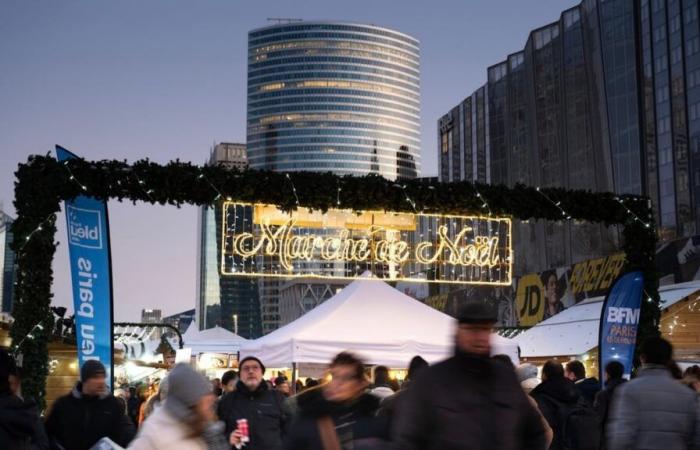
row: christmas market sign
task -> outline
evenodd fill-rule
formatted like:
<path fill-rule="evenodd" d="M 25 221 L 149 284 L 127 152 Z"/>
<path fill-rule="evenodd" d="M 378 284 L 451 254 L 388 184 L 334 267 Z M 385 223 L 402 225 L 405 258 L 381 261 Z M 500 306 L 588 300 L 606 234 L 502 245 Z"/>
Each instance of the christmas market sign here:
<path fill-rule="evenodd" d="M 467 216 L 330 209 L 324 212 L 302 208 L 286 212 L 273 205 L 225 202 L 222 210 L 223 220 L 221 273 L 233 276 L 303 277 L 345 279 L 354 279 L 368 270 L 383 279 L 422 282 L 429 281 L 443 283 L 510 285 L 512 280 L 511 219 L 499 217 Z"/>

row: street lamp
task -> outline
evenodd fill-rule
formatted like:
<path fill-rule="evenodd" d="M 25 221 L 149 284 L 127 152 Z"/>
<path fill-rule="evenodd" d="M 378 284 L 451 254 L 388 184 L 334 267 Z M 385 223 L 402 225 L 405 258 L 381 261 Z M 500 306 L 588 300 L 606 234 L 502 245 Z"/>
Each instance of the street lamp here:
<path fill-rule="evenodd" d="M 236 334 L 238 334 L 238 316 L 237 314 L 233 314 L 234 332 Z"/>

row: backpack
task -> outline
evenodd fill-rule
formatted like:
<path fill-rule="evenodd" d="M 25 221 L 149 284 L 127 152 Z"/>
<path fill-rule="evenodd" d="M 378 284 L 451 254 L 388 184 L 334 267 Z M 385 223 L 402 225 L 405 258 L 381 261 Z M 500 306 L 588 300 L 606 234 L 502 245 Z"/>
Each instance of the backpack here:
<path fill-rule="evenodd" d="M 591 404 L 581 395 L 575 404 L 571 405 L 567 405 L 562 403 L 558 404 L 559 410 L 560 426 L 561 434 L 560 441 L 564 450 L 599 450 L 601 439 L 601 430 L 598 417 Z"/>

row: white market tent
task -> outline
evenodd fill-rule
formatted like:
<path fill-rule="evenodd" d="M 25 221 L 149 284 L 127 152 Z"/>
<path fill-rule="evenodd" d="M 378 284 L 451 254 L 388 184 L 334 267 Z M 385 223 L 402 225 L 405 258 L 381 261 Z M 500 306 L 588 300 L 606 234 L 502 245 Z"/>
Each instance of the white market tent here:
<path fill-rule="evenodd" d="M 343 289 L 337 294 L 297 320 L 256 340 L 245 342 L 241 347 L 241 358 L 250 355 L 258 357 L 269 367 L 292 367 L 292 363 L 328 364 L 336 354 L 342 351 L 353 351 L 368 364 L 380 364 L 395 368 L 406 368 L 412 357 L 419 355 L 432 364 L 453 355 L 456 320 L 400 292 L 367 272 Z M 494 334 L 494 353 L 506 353 L 517 363 L 517 344 Z"/>
<path fill-rule="evenodd" d="M 218 326 L 210 329 L 200 331 L 196 323 L 192 322 L 184 334 L 183 333 L 184 348 L 192 348 L 192 356 L 201 353 L 225 353 L 232 354 L 236 353 L 240 350 L 242 343 L 248 340 L 232 332 Z"/>
<path fill-rule="evenodd" d="M 584 354 L 598 346 L 600 318 L 605 297 L 595 297 L 581 302 L 570 307 L 513 338 L 521 348 L 521 357 L 528 358 L 556 356 L 575 356 Z M 683 283 L 660 287 L 659 291 L 662 310 L 669 307 L 700 290 L 700 281 Z"/>

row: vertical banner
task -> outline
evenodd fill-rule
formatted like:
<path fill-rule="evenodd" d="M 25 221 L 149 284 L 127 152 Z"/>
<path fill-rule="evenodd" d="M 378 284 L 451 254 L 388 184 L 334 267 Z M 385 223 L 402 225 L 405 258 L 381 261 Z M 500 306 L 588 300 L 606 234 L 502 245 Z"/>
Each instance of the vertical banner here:
<path fill-rule="evenodd" d="M 615 360 L 623 364 L 625 376 L 629 377 L 632 368 L 641 309 L 641 303 L 644 281 L 642 272 L 636 271 L 627 273 L 617 279 L 607 296 L 602 306 L 599 342 L 599 361 L 600 381 L 604 381 L 604 367 L 609 362 Z"/>
<path fill-rule="evenodd" d="M 103 363 L 107 371 L 107 382 L 112 388 L 113 364 L 112 346 L 113 340 L 113 313 L 110 245 L 106 202 L 92 197 L 79 196 L 74 199 L 65 201 L 65 213 L 67 221 L 67 229 L 75 318 L 78 357 L 80 367 L 88 360 L 98 360 Z M 58 161 L 62 162 L 78 157 L 65 149 L 56 145 Z"/>

